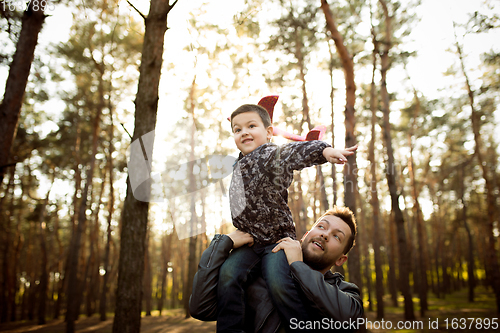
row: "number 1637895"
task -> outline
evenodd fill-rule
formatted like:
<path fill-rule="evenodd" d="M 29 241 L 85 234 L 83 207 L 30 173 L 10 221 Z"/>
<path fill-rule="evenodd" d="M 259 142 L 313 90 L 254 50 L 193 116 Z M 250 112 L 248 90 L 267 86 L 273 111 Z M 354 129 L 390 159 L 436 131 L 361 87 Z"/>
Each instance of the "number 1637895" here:
<path fill-rule="evenodd" d="M 5 0 L 1 2 L 1 6 L 4 12 L 11 11 L 26 11 L 31 5 L 31 9 L 35 11 L 52 11 L 55 9 L 55 5 L 52 1 L 44 0 Z"/>

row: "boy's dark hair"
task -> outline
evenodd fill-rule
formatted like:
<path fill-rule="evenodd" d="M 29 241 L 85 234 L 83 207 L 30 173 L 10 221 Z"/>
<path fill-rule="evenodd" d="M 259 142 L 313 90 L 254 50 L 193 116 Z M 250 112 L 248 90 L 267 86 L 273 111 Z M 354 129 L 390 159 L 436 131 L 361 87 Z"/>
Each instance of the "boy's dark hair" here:
<path fill-rule="evenodd" d="M 230 120 L 231 118 L 231 127 L 233 126 L 232 119 L 236 116 L 243 113 L 248 112 L 254 112 L 258 113 L 263 123 L 265 128 L 267 128 L 272 125 L 271 124 L 271 120 L 269 114 L 266 109 L 258 105 L 252 104 L 244 104 L 236 109 L 231 115 Z"/>
<path fill-rule="evenodd" d="M 323 217 L 327 215 L 332 215 L 337 217 L 341 219 L 349 226 L 351 231 L 351 235 L 348 241 L 344 250 L 344 254 L 347 254 L 355 244 L 355 240 L 357 228 L 357 225 L 354 214 L 348 207 L 344 207 L 334 206 L 333 208 L 325 212 L 318 220 L 319 221 Z"/>

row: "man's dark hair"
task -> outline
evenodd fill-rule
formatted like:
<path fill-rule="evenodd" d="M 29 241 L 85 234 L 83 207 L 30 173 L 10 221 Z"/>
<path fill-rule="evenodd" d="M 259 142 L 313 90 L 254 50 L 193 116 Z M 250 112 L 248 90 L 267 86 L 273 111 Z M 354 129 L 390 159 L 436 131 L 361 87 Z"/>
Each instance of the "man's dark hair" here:
<path fill-rule="evenodd" d="M 323 217 L 328 215 L 332 215 L 337 217 L 341 219 L 349 226 L 351 231 L 351 235 L 348 241 L 344 250 L 344 254 L 347 254 L 355 244 L 355 240 L 357 228 L 357 226 L 354 214 L 349 208 L 345 207 L 334 206 L 333 208 L 325 212 L 322 216 L 318 221 Z"/>
<path fill-rule="evenodd" d="M 231 127 L 233 126 L 232 119 L 236 116 L 243 113 L 250 112 L 254 112 L 258 113 L 266 129 L 270 126 L 271 126 L 271 120 L 269 114 L 266 109 L 258 105 L 252 104 L 244 104 L 236 109 L 231 115 L 230 120 L 231 118 Z"/>

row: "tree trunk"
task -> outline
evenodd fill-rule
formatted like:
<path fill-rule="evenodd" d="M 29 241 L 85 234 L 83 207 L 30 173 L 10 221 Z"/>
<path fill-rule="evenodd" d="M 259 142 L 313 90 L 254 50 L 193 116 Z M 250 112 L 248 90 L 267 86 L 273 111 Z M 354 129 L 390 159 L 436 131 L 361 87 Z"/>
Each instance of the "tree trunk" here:
<path fill-rule="evenodd" d="M 100 296 L 99 306 L 100 320 L 105 322 L 106 318 L 107 300 L 107 295 L 109 288 L 108 283 L 110 276 L 110 251 L 112 232 L 112 219 L 114 211 L 114 191 L 113 162 L 114 142 L 113 107 L 109 101 L 108 103 L 108 107 L 110 115 L 110 124 L 108 129 L 109 135 L 109 148 L 108 161 L 109 183 L 109 194 L 107 223 L 106 242 L 104 253 L 104 259 L 103 266 L 105 271 L 103 276 L 102 289 Z"/>
<path fill-rule="evenodd" d="M 39 297 L 38 312 L 38 325 L 44 325 L 46 322 L 45 318 L 46 316 L 48 285 L 49 281 L 48 266 L 48 257 L 46 241 L 46 231 L 45 233 L 46 225 L 45 221 L 46 213 L 46 208 L 48 204 L 49 197 L 51 189 L 49 189 L 46 196 L 44 202 L 40 204 L 39 219 L 38 223 L 39 225 L 40 253 L 41 251 L 40 270 L 40 282 L 38 286 Z M 53 172 L 51 184 L 53 184 L 55 177 Z"/>
<path fill-rule="evenodd" d="M 182 244 L 178 239 L 174 245 L 173 252 L 171 253 L 178 254 L 171 259 L 173 264 L 172 269 L 172 287 L 170 303 L 170 308 L 176 308 L 178 303 L 178 295 L 179 285 L 178 280 L 180 276 L 182 269 L 180 265 L 183 261 L 179 259 L 179 256 L 184 254 L 180 248 Z"/>
<path fill-rule="evenodd" d="M 413 137 L 415 132 L 417 117 L 420 112 L 420 100 L 416 91 L 414 88 L 414 96 L 416 104 L 412 122 L 408 136 L 409 145 L 410 151 L 408 165 L 409 173 L 412 186 L 413 206 L 413 213 L 415 220 L 417 232 L 418 246 L 418 274 L 414 274 L 419 282 L 418 290 L 420 306 L 420 316 L 425 317 L 425 311 L 428 311 L 427 292 L 428 294 L 427 265 L 427 259 L 425 255 L 427 246 L 426 238 L 424 236 L 424 223 L 420 206 L 418 199 L 419 195 L 415 177 L 413 157 Z"/>
<path fill-rule="evenodd" d="M 11 224 L 14 205 L 14 193 L 15 187 L 14 183 L 15 173 L 15 168 L 11 167 L 9 170 L 9 178 L 6 189 L 2 198 L 0 198 L 0 209 L 6 213 L 4 214 L 0 214 L 0 226 L 2 229 L 1 238 L 2 236 L 2 276 L 0 288 L 0 323 L 7 322 L 9 319 L 9 310 L 11 319 L 15 319 L 15 307 L 11 306 L 10 310 L 9 306 L 16 303 L 11 301 L 15 299 L 14 294 L 13 286 L 12 282 L 16 280 L 17 267 L 17 262 L 12 253 L 14 242 L 12 235 L 12 228 Z M 10 207 L 5 207 L 7 199 L 5 198 L 10 197 Z M 18 221 L 19 226 L 20 221 Z"/>
<path fill-rule="evenodd" d="M 19 269 L 20 263 L 20 258 L 23 246 L 24 240 L 21 231 L 21 219 L 19 217 L 17 221 L 15 237 L 15 241 L 13 245 L 12 264 L 11 280 L 10 284 L 11 288 L 11 293 L 9 294 L 10 300 L 9 299 L 11 312 L 10 317 L 10 321 L 16 321 L 17 315 L 16 292 L 19 288 L 19 281 L 17 275 Z M 22 193 L 20 197 L 22 198 Z"/>
<path fill-rule="evenodd" d="M 89 252 L 83 280 L 82 293 L 85 288 L 83 287 L 86 286 L 86 314 L 89 318 L 94 314 L 96 309 L 95 304 L 97 300 L 96 295 L 96 291 L 99 290 L 99 260 L 100 256 L 99 239 L 99 214 L 106 183 L 106 168 L 105 168 L 101 177 L 102 181 L 98 200 L 97 201 L 97 207 L 94 213 L 94 228 L 89 233 Z"/>
<path fill-rule="evenodd" d="M 457 40 L 456 45 L 467 90 L 471 109 L 471 121 L 475 144 L 475 154 L 482 172 L 482 175 L 485 182 L 487 201 L 487 211 L 488 219 L 486 241 L 488 249 L 487 253 L 486 274 L 490 284 L 494 291 L 496 299 L 497 311 L 500 314 L 500 270 L 496 247 L 495 224 L 498 217 L 497 200 L 494 189 L 493 183 L 490 176 L 491 172 L 486 162 L 482 151 L 483 147 L 482 139 L 480 134 L 481 128 L 481 117 L 476 109 L 474 99 L 474 92 L 471 87 L 465 67 L 461 48 Z"/>
<path fill-rule="evenodd" d="M 334 113 L 334 95 L 335 91 L 334 84 L 334 55 L 332 49 L 331 44 L 328 40 L 329 47 L 330 59 L 329 65 L 330 83 L 330 90 L 331 112 L 331 121 L 330 130 L 332 134 L 332 147 L 335 147 L 335 137 L 334 128 L 335 128 L 334 124 L 335 120 Z M 332 163 L 331 168 L 332 186 L 333 194 L 333 198 L 332 207 L 334 207 L 337 203 L 338 196 L 337 189 L 336 172 L 335 165 Z"/>
<path fill-rule="evenodd" d="M 386 174 L 391 200 L 391 205 L 397 230 L 399 261 L 399 285 L 404 298 L 404 311 L 406 320 L 412 320 L 415 318 L 412 298 L 410 288 L 409 277 L 410 269 L 408 260 L 409 256 L 405 227 L 405 223 L 403 214 L 399 206 L 399 196 L 396 181 L 396 171 L 389 118 L 390 109 L 389 108 L 389 96 L 387 90 L 387 84 L 386 80 L 387 72 L 390 66 L 389 61 L 389 54 L 391 47 L 391 34 L 392 36 L 391 23 L 392 18 L 388 13 L 387 6 L 383 0 L 379 0 L 383 8 L 384 12 L 386 26 L 385 47 L 381 56 L 381 91 L 384 119 L 383 124 L 384 139 L 387 152 L 387 165 Z"/>
<path fill-rule="evenodd" d="M 335 43 L 336 48 L 341 60 L 344 71 L 346 90 L 345 121 L 346 136 L 345 141 L 345 146 L 350 147 L 356 145 L 355 128 L 355 92 L 356 88 L 354 78 L 354 65 L 352 57 L 344 44 L 344 40 L 338 29 L 329 5 L 326 0 L 321 0 L 321 7 L 324 13 L 328 30 L 330 31 L 331 36 Z M 358 189 L 357 185 L 356 162 L 356 154 L 347 157 L 347 162 L 344 168 L 344 202 L 346 207 L 350 208 L 353 213 L 356 213 L 356 197 L 355 193 Z M 349 264 L 348 264 L 350 280 L 362 289 L 362 283 L 360 261 L 360 255 L 356 246 L 349 252 Z"/>
<path fill-rule="evenodd" d="M 36 293 L 36 278 L 35 263 L 36 259 L 34 259 L 34 246 L 35 242 L 34 238 L 36 233 L 37 232 L 33 230 L 35 227 L 34 223 L 29 225 L 27 240 L 26 245 L 27 243 L 26 263 L 29 286 L 26 291 L 27 293 L 27 319 L 31 321 L 35 319 Z"/>
<path fill-rule="evenodd" d="M 43 23 L 46 17 L 43 12 L 45 6 L 37 6 L 35 2 L 29 2 L 27 10 L 23 13 L 21 30 L 12 62 L 10 66 L 9 73 L 6 84 L 3 101 L 0 105 L 0 137 L 0 185 L 3 181 L 5 167 L 11 163 L 10 158 L 10 151 L 16 135 L 18 123 L 29 73 L 34 56 L 34 52 Z"/>
<path fill-rule="evenodd" d="M 196 204 L 195 200 L 196 196 L 196 180 L 194 174 L 194 163 L 189 163 L 189 192 L 191 193 L 190 198 L 190 221 L 189 232 L 188 263 L 187 280 L 183 280 L 183 305 L 185 312 L 185 318 L 190 318 L 189 304 L 189 300 L 192 290 L 192 283 L 196 270 L 196 247 L 199 231 L 197 226 L 198 224 L 198 217 L 196 211 Z M 190 116 L 192 117 L 192 123 L 190 135 L 190 161 L 195 161 L 195 137 L 196 127 L 195 110 L 196 88 L 196 75 L 193 79 L 190 91 L 188 103 Z"/>
<path fill-rule="evenodd" d="M 306 87 L 306 78 L 305 80 L 306 69 L 303 51 L 303 44 L 298 32 L 295 28 L 295 39 L 296 45 L 295 49 L 296 51 L 295 55 L 299 68 L 299 74 L 301 82 L 302 92 L 302 103 L 303 115 L 302 122 L 306 121 L 309 132 L 313 128 L 310 115 L 310 110 L 308 102 L 308 97 Z M 319 176 L 320 188 L 320 199 L 322 206 L 322 210 L 325 211 L 328 206 L 328 201 L 324 184 L 324 179 L 322 171 L 321 166 L 317 165 L 316 168 Z M 302 197 L 298 200 L 304 205 L 304 201 L 302 195 L 302 191 L 300 188 L 299 194 Z M 302 230 L 297 234 L 297 238 L 300 238 L 306 231 Z M 305 214 L 304 218 L 304 222 L 307 223 L 307 219 Z M 309 229 L 305 225 L 306 230 Z M 299 129 L 302 130 L 302 125 Z"/>
<path fill-rule="evenodd" d="M 161 246 L 162 252 L 162 267 L 161 284 L 161 288 L 160 297 L 158 301 L 158 308 L 160 317 L 163 308 L 166 297 L 167 283 L 167 278 L 169 266 L 168 264 L 171 260 L 171 253 L 172 243 L 174 232 L 173 232 L 167 236 L 163 237 Z"/>
<path fill-rule="evenodd" d="M 149 247 L 150 245 L 150 232 L 148 229 L 146 239 L 145 264 L 144 270 L 145 270 L 143 282 L 143 290 L 145 310 L 145 316 L 151 316 L 152 304 L 152 283 L 151 260 L 151 252 Z"/>
<path fill-rule="evenodd" d="M 376 115 L 378 102 L 376 98 L 376 93 L 375 78 L 378 47 L 378 43 L 373 36 L 374 47 L 373 54 L 373 65 L 372 78 L 370 90 L 370 106 L 372 114 L 371 121 L 371 138 L 369 146 L 369 154 L 368 158 L 370 162 L 370 192 L 371 196 L 370 203 L 372 207 L 373 243 L 376 280 L 377 320 L 384 318 L 384 303 L 383 299 L 384 291 L 383 276 L 381 252 L 381 236 L 379 223 L 380 208 L 377 185 L 377 174 L 375 158 L 375 145 L 377 117 Z"/>
<path fill-rule="evenodd" d="M 363 273 L 366 284 L 368 305 L 368 311 L 373 313 L 372 287 L 372 276 L 370 268 L 370 257 L 368 245 L 369 243 L 367 239 L 367 233 L 369 233 L 366 222 L 366 216 L 364 207 L 362 206 L 359 214 L 356 220 L 358 229 L 357 230 L 357 234 L 356 236 L 359 241 L 358 245 L 361 249 L 360 251 L 363 255 Z M 362 202 L 359 192 L 356 193 L 358 202 Z"/>
<path fill-rule="evenodd" d="M 103 100 L 104 102 L 103 83 L 100 82 L 99 86 L 101 102 L 97 107 L 92 130 L 92 151 L 89 164 L 87 171 L 86 179 L 78 212 L 78 223 L 72 238 L 70 249 L 68 283 L 68 298 L 66 318 L 66 333 L 72 333 L 76 330 L 74 322 L 77 318 L 79 313 L 79 308 L 85 283 L 85 280 L 79 281 L 78 275 L 79 263 L 78 264 L 82 236 L 85 232 L 87 217 L 86 213 L 88 205 L 87 203 L 90 189 L 92 184 L 95 166 L 98 145 L 98 141 L 101 114 L 104 107 Z M 103 73 L 101 71 L 101 81 Z"/>
<path fill-rule="evenodd" d="M 294 173 L 294 186 L 297 190 L 296 189 L 295 194 L 296 198 L 294 203 L 296 208 L 296 216 L 294 219 L 296 226 L 296 235 L 299 240 L 303 236 L 308 229 L 307 224 L 307 213 L 304 200 L 302 185 L 301 172 Z"/>
<path fill-rule="evenodd" d="M 465 187 L 464 183 L 465 173 L 465 165 L 463 164 L 460 170 L 460 201 L 462 204 L 462 220 L 467 236 L 468 241 L 467 264 L 467 273 L 468 277 L 467 281 L 468 287 L 468 302 L 474 302 L 475 275 L 474 262 L 473 237 L 469 226 L 467 222 L 467 205 L 464 198 L 465 194 Z"/>
<path fill-rule="evenodd" d="M 149 203 L 136 200 L 128 177 L 126 197 L 122 213 L 122 224 L 118 279 L 115 314 L 113 328 L 113 333 L 131 333 L 140 331 L 141 316 L 142 284 L 146 235 L 148 220 Z M 171 6 L 168 0 L 151 0 L 149 13 L 145 20 L 145 32 L 140 69 L 140 74 L 135 104 L 135 122 L 133 140 L 137 140 L 155 129 L 158 100 L 158 92 L 164 47 L 164 37 L 167 27 L 167 16 L 178 0 L 175 0 Z M 152 158 L 152 144 L 148 155 L 148 159 Z M 145 193 L 149 193 L 150 187 L 148 187 Z"/>
<path fill-rule="evenodd" d="M 389 223 L 389 231 L 388 237 L 389 235 L 388 259 L 389 263 L 388 280 L 388 285 L 391 296 L 392 303 L 393 307 L 399 307 L 398 300 L 398 294 L 396 270 L 397 263 L 396 250 L 396 234 L 393 215 L 391 213 L 388 219 Z"/>

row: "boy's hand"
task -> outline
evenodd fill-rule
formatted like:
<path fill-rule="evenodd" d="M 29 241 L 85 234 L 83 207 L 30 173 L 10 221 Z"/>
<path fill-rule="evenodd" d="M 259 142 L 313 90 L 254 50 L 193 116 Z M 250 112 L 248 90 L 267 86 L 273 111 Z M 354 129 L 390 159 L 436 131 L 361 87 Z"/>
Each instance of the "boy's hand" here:
<path fill-rule="evenodd" d="M 233 242 L 233 248 L 235 249 L 247 244 L 250 246 L 252 246 L 254 242 L 253 238 L 250 234 L 243 232 L 239 230 L 236 230 L 226 235 L 230 237 Z"/>
<path fill-rule="evenodd" d="M 333 147 L 328 147 L 323 150 L 323 155 L 327 160 L 329 162 L 333 164 L 343 164 L 347 162 L 347 160 L 346 156 L 349 156 L 354 154 L 358 147 L 358 145 L 355 145 L 355 146 L 347 148 L 344 150 L 332 148 Z"/>
<path fill-rule="evenodd" d="M 278 241 L 276 246 L 272 250 L 273 254 L 280 250 L 284 250 L 289 265 L 296 261 L 303 261 L 303 257 L 302 248 L 300 242 L 296 240 L 292 240 L 291 238 L 287 237 Z"/>

